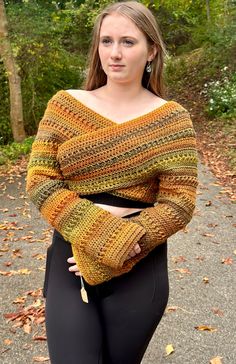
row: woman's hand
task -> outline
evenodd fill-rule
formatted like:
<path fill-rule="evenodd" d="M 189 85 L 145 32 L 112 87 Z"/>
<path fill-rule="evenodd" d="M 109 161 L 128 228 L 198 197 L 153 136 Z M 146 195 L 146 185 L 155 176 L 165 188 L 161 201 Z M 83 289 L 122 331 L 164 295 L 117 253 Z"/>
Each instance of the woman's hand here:
<path fill-rule="evenodd" d="M 137 242 L 131 251 L 130 251 L 126 259 L 127 260 L 133 257 L 141 252 L 141 249 L 138 243 Z"/>
<path fill-rule="evenodd" d="M 67 260 L 68 263 L 75 264 L 72 266 L 70 266 L 68 270 L 71 272 L 75 272 L 76 277 L 77 276 L 81 276 L 81 274 L 76 264 L 74 257 L 72 256 L 73 257 L 69 257 Z"/>
<path fill-rule="evenodd" d="M 76 276 L 81 276 L 81 274 L 78 267 L 77 266 L 74 257 L 72 256 L 67 259 L 67 262 L 75 265 L 70 266 L 68 270 L 71 272 L 74 272 Z M 135 256 L 141 252 L 141 249 L 138 243 L 136 243 L 132 250 L 129 253 L 126 259 L 127 260 Z"/>

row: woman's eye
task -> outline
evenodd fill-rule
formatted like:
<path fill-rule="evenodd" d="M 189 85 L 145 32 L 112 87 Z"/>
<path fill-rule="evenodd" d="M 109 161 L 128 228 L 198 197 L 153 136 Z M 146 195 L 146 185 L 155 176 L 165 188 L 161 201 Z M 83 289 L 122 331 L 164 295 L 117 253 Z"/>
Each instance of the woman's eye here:
<path fill-rule="evenodd" d="M 101 43 L 106 45 L 111 43 L 111 41 L 112 40 L 108 39 L 105 38 L 101 40 Z"/>
<path fill-rule="evenodd" d="M 124 44 L 129 45 L 127 46 L 132 46 L 134 43 L 132 40 L 126 39 L 124 40 Z"/>

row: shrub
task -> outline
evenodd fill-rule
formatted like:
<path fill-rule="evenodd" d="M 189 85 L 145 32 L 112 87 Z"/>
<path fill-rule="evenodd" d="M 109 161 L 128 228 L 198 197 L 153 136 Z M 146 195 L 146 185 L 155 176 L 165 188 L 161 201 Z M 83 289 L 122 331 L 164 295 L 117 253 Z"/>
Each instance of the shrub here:
<path fill-rule="evenodd" d="M 18 143 L 14 142 L 10 144 L 4 146 L 0 146 L 0 165 L 6 164 L 7 162 L 12 161 L 16 161 L 20 156 L 29 154 L 31 150 L 32 144 L 34 140 L 34 137 L 27 137 L 22 143 Z"/>
<path fill-rule="evenodd" d="M 205 83 L 202 93 L 206 96 L 208 100 L 207 111 L 210 116 L 215 117 L 232 118 L 236 117 L 236 72 L 228 75 L 224 75 L 224 77 L 218 80 L 209 82 L 210 83 Z M 220 71 L 224 74 L 229 68 L 225 67 Z"/>

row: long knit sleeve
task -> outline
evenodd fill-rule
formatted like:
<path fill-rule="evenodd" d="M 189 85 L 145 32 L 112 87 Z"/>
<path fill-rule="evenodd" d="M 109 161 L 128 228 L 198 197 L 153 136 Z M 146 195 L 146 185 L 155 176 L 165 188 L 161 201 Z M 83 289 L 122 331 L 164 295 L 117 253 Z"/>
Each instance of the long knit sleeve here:
<path fill-rule="evenodd" d="M 192 142 L 192 153 L 187 152 L 185 151 L 179 152 L 179 158 L 173 158 L 167 166 L 163 170 L 159 177 L 159 189 L 156 198 L 157 204 L 153 207 L 148 208 L 143 211 L 137 216 L 131 218 L 131 221 L 138 223 L 145 228 L 146 232 L 145 236 L 142 237 L 139 243 L 141 247 L 144 251 L 150 251 L 156 246 L 166 241 L 168 237 L 169 237 L 186 226 L 191 220 L 195 206 L 197 182 L 197 153 L 194 149 L 194 139 Z"/>
<path fill-rule="evenodd" d="M 27 183 L 26 189 L 30 198 L 50 225 L 60 232 L 64 238 L 74 246 L 78 248 L 78 254 L 86 248 L 88 252 L 92 252 L 93 258 L 99 263 L 105 264 L 114 268 L 121 267 L 129 252 L 145 233 L 145 229 L 134 223 L 115 216 L 101 208 L 95 205 L 90 201 L 86 199 L 80 198 L 77 192 L 70 190 L 67 183 L 62 176 L 57 158 L 57 154 L 58 146 L 65 140 L 65 133 L 57 124 L 57 120 L 60 116 L 57 106 L 53 101 L 50 101 L 44 115 L 43 119 L 41 120 L 36 138 L 33 144 L 30 159 L 28 166 Z"/>

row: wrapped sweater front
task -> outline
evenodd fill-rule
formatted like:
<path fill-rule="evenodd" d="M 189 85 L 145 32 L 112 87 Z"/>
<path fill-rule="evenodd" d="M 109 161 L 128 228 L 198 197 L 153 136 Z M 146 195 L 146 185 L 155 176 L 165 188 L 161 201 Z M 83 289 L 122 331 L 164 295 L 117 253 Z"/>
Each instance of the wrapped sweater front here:
<path fill-rule="evenodd" d="M 195 133 L 188 112 L 178 103 L 170 101 L 146 114 L 121 124 L 116 123 L 95 112 L 63 90 L 52 97 L 40 122 L 37 135 L 32 147 L 27 176 L 27 191 L 30 198 L 44 217 L 72 246 L 72 250 L 78 267 L 87 282 L 92 285 L 98 284 L 129 271 L 156 246 L 164 242 L 172 235 L 184 227 L 191 220 L 195 204 L 197 181 L 197 159 Z M 129 219 L 117 217 L 97 206 L 82 195 L 104 192 L 128 199 L 150 203 L 155 203 L 155 206 L 146 208 L 139 215 Z M 136 243 L 140 243 L 142 252 L 133 258 L 126 260 L 128 253 Z"/>

